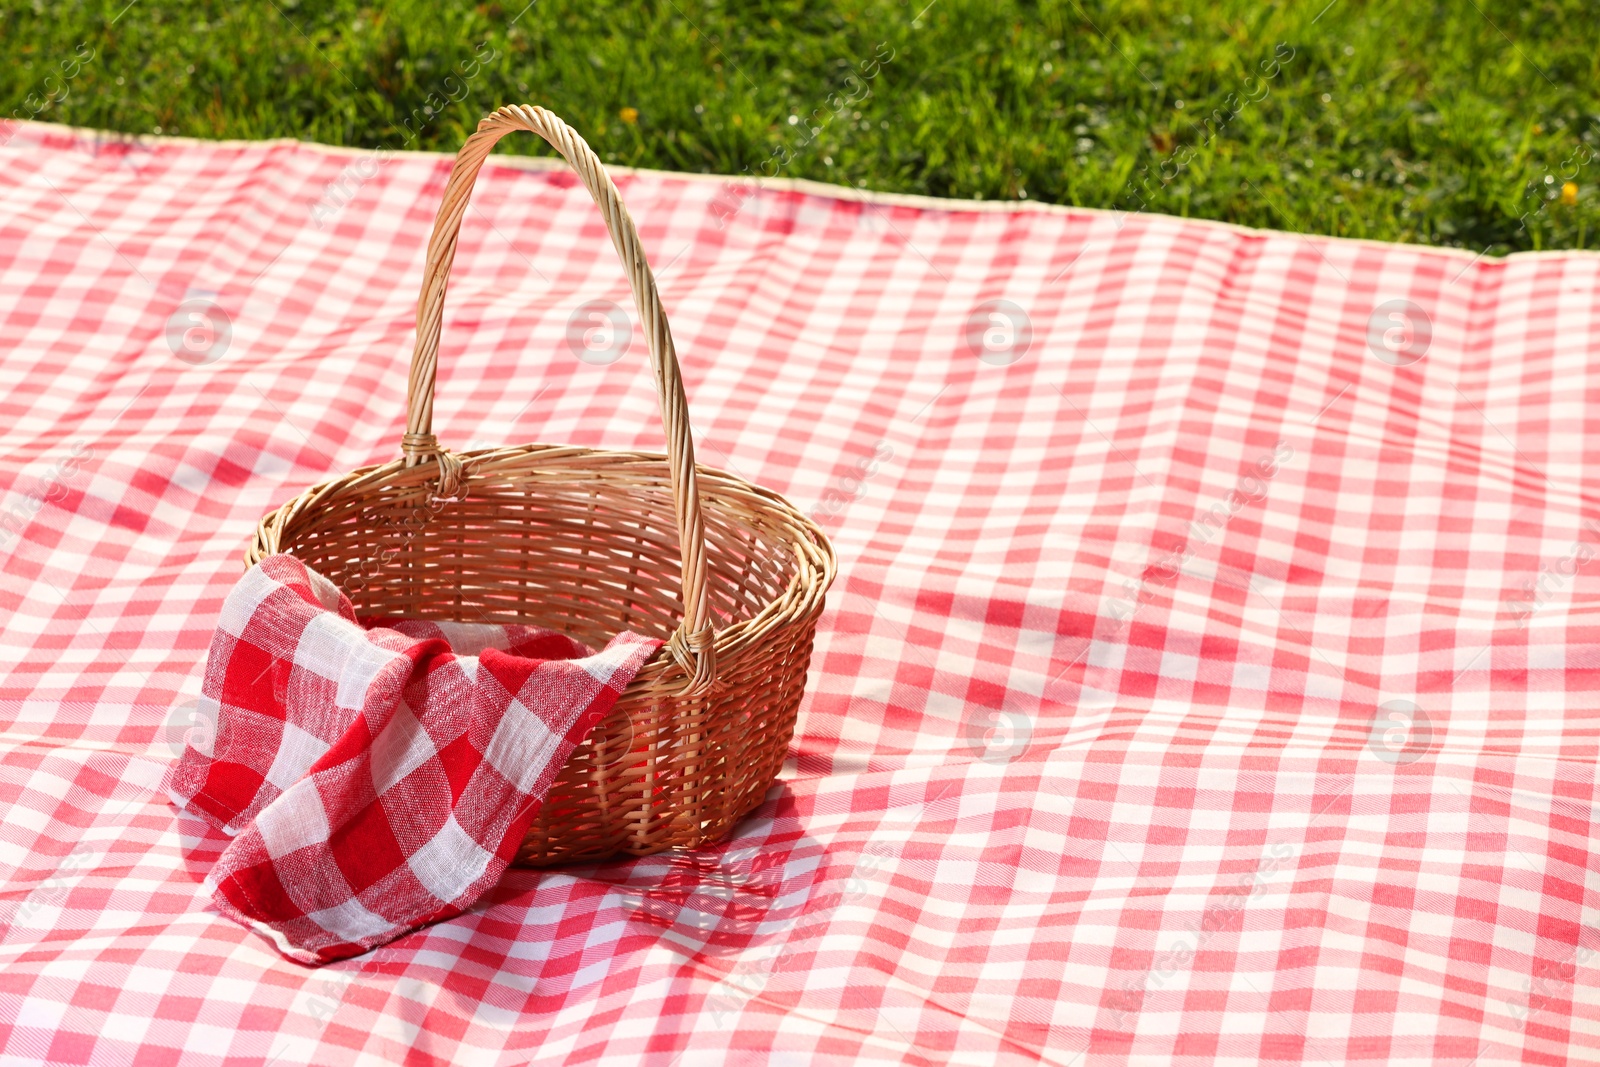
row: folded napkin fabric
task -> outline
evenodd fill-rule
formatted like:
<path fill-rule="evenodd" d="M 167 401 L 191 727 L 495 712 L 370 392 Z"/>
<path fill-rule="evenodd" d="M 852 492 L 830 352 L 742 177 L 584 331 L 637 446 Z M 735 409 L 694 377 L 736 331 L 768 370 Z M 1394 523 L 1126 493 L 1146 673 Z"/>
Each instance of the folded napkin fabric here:
<path fill-rule="evenodd" d="M 216 728 L 184 750 L 167 779 L 172 802 L 233 837 L 205 881 L 222 913 L 269 938 L 285 956 L 311 965 L 356 955 L 426 924 L 462 913 L 501 878 L 568 755 L 610 711 L 622 691 L 662 642 L 630 633 L 619 634 L 599 653 L 560 633 L 526 626 L 360 619 L 338 587 L 291 556 L 278 553 L 250 568 L 225 599 L 206 665 L 201 699 Z"/>

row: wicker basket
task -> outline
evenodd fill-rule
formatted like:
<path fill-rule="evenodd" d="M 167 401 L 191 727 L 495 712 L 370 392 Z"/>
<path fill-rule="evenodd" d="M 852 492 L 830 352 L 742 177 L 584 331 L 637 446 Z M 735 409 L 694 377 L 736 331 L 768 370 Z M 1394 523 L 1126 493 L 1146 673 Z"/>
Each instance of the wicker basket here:
<path fill-rule="evenodd" d="M 290 552 L 345 588 L 360 614 L 543 624 L 598 647 L 624 629 L 668 639 L 561 771 L 519 853 L 520 864 L 537 866 L 694 846 L 717 840 L 762 800 L 780 768 L 792 735 L 819 614 L 836 569 L 834 552 L 821 530 L 782 497 L 718 469 L 695 465 L 688 410 L 668 324 L 633 223 L 596 154 L 565 122 L 538 107 L 504 107 L 483 120 L 458 154 L 434 226 L 419 303 L 402 457 L 321 483 L 264 517 L 246 556 L 247 566 L 274 552 Z M 667 455 L 534 444 L 452 453 L 441 448 L 431 431 L 435 375 L 444 297 L 463 215 L 479 169 L 495 142 L 514 129 L 534 132 L 552 144 L 576 171 L 600 208 L 627 273 L 648 341 L 668 446 Z"/>

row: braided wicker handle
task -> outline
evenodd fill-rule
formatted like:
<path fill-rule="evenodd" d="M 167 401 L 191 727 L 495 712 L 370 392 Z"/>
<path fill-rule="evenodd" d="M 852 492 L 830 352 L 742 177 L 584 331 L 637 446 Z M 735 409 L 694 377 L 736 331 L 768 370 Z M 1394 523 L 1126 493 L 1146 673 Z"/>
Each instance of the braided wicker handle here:
<path fill-rule="evenodd" d="M 636 228 L 604 166 L 584 140 L 558 117 L 536 106 L 505 106 L 483 119 L 459 151 L 434 224 L 417 312 L 415 346 L 409 377 L 407 426 L 401 443 L 408 467 L 433 457 L 441 466 L 441 495 L 453 497 L 460 484 L 460 462 L 440 447 L 430 429 L 444 299 L 463 216 L 482 163 L 500 138 L 518 129 L 533 132 L 549 142 L 572 166 L 603 213 L 611 238 L 628 274 L 637 309 L 647 336 L 668 447 L 668 457 L 681 550 L 681 581 L 685 615 L 667 647 L 692 678 L 683 695 L 694 695 L 708 689 L 715 677 L 714 635 L 706 593 L 707 571 L 704 533 L 687 402 L 671 335 L 652 272 L 642 250 Z"/>

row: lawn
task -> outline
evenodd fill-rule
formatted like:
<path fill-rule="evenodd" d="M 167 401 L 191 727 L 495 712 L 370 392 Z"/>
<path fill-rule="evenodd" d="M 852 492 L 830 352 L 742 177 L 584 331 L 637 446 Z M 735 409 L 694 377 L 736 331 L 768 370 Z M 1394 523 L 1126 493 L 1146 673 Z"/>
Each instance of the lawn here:
<path fill-rule="evenodd" d="M 609 162 L 679 170 L 796 176 L 881 190 L 984 199 L 1020 199 L 1176 214 L 1289 230 L 1467 247 L 1477 252 L 1593 247 L 1600 214 L 1600 23 L 1591 0 L 1334 1 L 1275 6 L 1237 0 L 956 0 L 822 3 L 688 0 L 609 5 L 552 0 L 505 3 L 315 0 L 49 2 L 0 0 L 0 35 L 11 61 L 0 68 L 0 114 L 124 131 L 215 138 L 295 137 L 345 145 L 454 151 L 482 113 L 506 102 L 543 103 L 573 123 Z M 531 138 L 505 141 L 504 151 L 539 151 Z"/>

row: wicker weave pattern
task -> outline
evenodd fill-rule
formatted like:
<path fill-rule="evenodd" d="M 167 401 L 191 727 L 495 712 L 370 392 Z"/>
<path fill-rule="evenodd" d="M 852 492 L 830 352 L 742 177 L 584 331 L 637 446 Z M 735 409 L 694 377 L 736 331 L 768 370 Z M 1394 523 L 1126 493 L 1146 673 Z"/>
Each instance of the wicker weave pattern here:
<path fill-rule="evenodd" d="M 760 801 L 781 766 L 794 726 L 818 617 L 836 569 L 833 550 L 820 530 L 782 497 L 722 471 L 695 464 L 686 398 L 665 314 L 631 219 L 599 160 L 573 130 L 540 107 L 507 107 L 486 118 L 460 151 L 435 222 L 419 304 L 402 457 L 319 484 L 262 519 L 245 564 L 287 550 L 342 586 L 362 613 L 491 622 L 522 621 L 562 629 L 593 645 L 624 628 L 661 637 L 670 644 L 640 671 L 608 717 L 564 767 L 518 857 L 533 866 L 699 845 L 719 838 Z M 649 346 L 668 445 L 667 455 L 532 444 L 454 454 L 439 446 L 430 426 L 444 298 L 463 215 L 481 163 L 499 137 L 519 128 L 544 136 L 574 167 L 602 211 L 629 276 Z"/>

